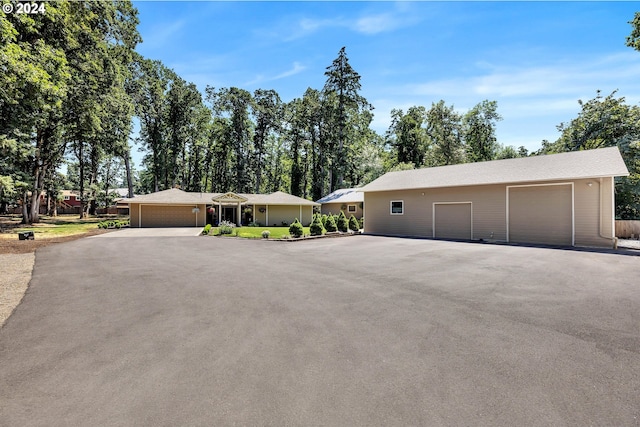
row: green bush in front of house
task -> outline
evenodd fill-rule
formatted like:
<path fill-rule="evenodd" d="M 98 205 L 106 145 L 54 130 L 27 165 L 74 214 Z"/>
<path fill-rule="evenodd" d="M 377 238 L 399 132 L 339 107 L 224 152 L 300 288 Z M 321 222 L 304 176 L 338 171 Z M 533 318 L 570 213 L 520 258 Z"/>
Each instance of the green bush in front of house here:
<path fill-rule="evenodd" d="M 349 228 L 349 229 L 355 232 L 358 232 L 360 229 L 360 225 L 358 221 L 355 217 L 354 215 L 351 215 L 349 219 L 349 224 L 348 222 Z"/>
<path fill-rule="evenodd" d="M 204 228 L 202 232 L 203 235 L 208 235 L 210 233 L 212 226 L 211 224 L 207 224 Z"/>
<path fill-rule="evenodd" d="M 338 229 L 333 215 L 329 214 L 326 221 L 325 228 L 327 232 L 336 232 Z"/>
<path fill-rule="evenodd" d="M 289 226 L 289 234 L 292 236 L 297 238 L 302 236 L 304 232 L 303 226 L 302 225 L 297 218 L 296 218 L 294 222 Z"/>
<path fill-rule="evenodd" d="M 347 219 L 344 213 L 344 211 L 341 211 L 336 222 L 337 227 L 339 231 L 343 232 L 347 232 L 349 228 L 349 224 Z"/>
<path fill-rule="evenodd" d="M 326 224 L 328 217 L 326 214 L 322 214 L 320 220 L 321 218 L 321 222 L 324 228 L 326 228 Z"/>
<path fill-rule="evenodd" d="M 219 225 L 219 231 L 221 235 L 230 235 L 232 234 L 235 227 L 235 224 L 231 222 L 227 221 L 222 221 Z"/>
<path fill-rule="evenodd" d="M 315 214 L 313 218 L 313 220 L 310 226 L 310 234 L 313 236 L 323 235 L 326 231 L 323 225 L 320 214 Z"/>

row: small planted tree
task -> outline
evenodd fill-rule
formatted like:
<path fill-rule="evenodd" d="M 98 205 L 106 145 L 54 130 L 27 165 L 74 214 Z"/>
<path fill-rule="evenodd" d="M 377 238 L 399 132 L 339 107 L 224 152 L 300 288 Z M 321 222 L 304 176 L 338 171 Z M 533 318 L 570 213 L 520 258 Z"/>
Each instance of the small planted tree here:
<path fill-rule="evenodd" d="M 337 226 L 333 214 L 332 216 L 331 214 L 327 216 L 327 219 L 325 224 L 325 228 L 327 232 L 336 232 L 337 230 Z"/>
<path fill-rule="evenodd" d="M 325 214 L 324 213 L 321 217 L 321 222 L 324 228 L 325 227 L 326 229 L 326 224 L 328 216 Z"/>
<path fill-rule="evenodd" d="M 360 229 L 360 225 L 358 221 L 355 217 L 354 215 L 351 215 L 349 219 L 349 229 L 355 232 L 358 232 Z"/>
<path fill-rule="evenodd" d="M 347 232 L 348 230 L 348 221 L 344 213 L 344 211 L 340 211 L 340 214 L 338 215 L 337 224 L 336 224 L 339 231 L 343 232 Z"/>
<path fill-rule="evenodd" d="M 294 222 L 289 226 L 289 234 L 292 236 L 297 238 L 302 236 L 304 232 L 303 226 L 302 225 L 297 218 L 296 218 Z"/>
<path fill-rule="evenodd" d="M 322 222 L 321 217 L 319 214 L 315 214 L 312 222 L 310 226 L 310 234 L 313 236 L 323 235 L 326 231 L 324 227 Z"/>

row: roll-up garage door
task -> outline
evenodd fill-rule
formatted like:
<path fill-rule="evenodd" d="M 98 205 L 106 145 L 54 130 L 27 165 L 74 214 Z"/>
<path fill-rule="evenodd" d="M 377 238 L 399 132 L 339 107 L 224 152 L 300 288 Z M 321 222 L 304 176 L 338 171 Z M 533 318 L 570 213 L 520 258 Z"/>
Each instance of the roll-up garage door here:
<path fill-rule="evenodd" d="M 195 215 L 192 211 L 194 206 L 163 206 L 143 205 L 141 208 L 141 227 L 186 227 L 195 226 Z"/>
<path fill-rule="evenodd" d="M 472 239 L 472 204 L 468 202 L 464 203 L 434 203 L 434 238 L 451 239 L 459 239 L 468 240 Z"/>
<path fill-rule="evenodd" d="M 511 242 L 559 245 L 573 245 L 573 219 L 572 186 L 568 184 L 564 185 L 525 186 L 521 187 L 509 187 L 508 191 L 509 203 L 509 241 Z"/>

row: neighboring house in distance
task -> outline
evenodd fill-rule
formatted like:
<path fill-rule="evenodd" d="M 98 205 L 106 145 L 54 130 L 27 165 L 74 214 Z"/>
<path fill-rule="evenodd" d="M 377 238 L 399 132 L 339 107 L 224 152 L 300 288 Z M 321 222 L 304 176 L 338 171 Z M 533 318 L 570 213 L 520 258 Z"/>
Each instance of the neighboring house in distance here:
<path fill-rule="evenodd" d="M 245 225 L 255 222 L 263 226 L 280 226 L 284 224 L 290 225 L 297 217 L 303 225 L 307 226 L 311 223 L 313 215 L 313 208 L 321 205 L 317 203 L 281 192 L 276 192 L 269 194 L 237 194 L 232 192 L 222 193 L 196 193 L 186 192 L 179 189 L 171 189 L 145 195 L 140 195 L 133 198 L 121 199 L 119 203 L 129 204 L 130 227 L 201 227 L 207 224 L 217 224 L 223 221 L 229 221 L 239 225 Z"/>
<path fill-rule="evenodd" d="M 611 247 L 615 245 L 615 209 L 614 176 L 628 176 L 628 171 L 617 147 L 601 149 L 419 169 L 415 170 L 390 172 L 363 187 L 366 219 L 364 233 L 373 234 L 468 240 L 481 240 L 554 245 Z"/>
<path fill-rule="evenodd" d="M 61 198 L 59 202 L 59 207 L 66 210 L 69 209 L 73 209 L 82 205 L 80 196 L 78 191 L 70 190 L 62 190 L 60 194 Z"/>
<path fill-rule="evenodd" d="M 359 188 L 349 188 L 345 189 L 339 189 L 316 201 L 321 204 L 321 210 L 322 214 L 338 214 L 343 210 L 348 219 L 352 214 L 358 219 L 363 218 L 363 213 L 364 193 L 361 192 Z"/>

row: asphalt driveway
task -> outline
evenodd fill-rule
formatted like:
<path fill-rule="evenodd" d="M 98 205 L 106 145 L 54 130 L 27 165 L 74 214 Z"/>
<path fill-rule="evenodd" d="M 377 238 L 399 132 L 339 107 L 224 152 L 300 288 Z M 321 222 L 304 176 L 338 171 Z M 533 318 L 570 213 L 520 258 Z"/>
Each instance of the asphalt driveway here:
<path fill-rule="evenodd" d="M 174 426 L 179 425 L 321 425 L 328 426 L 379 425 L 504 425 L 597 425 L 640 426 L 640 257 L 600 253 L 365 236 L 291 243 L 200 237 L 140 237 L 120 238 L 90 238 L 39 249 L 31 285 L 23 301 L 0 331 L 0 425 Z"/>

